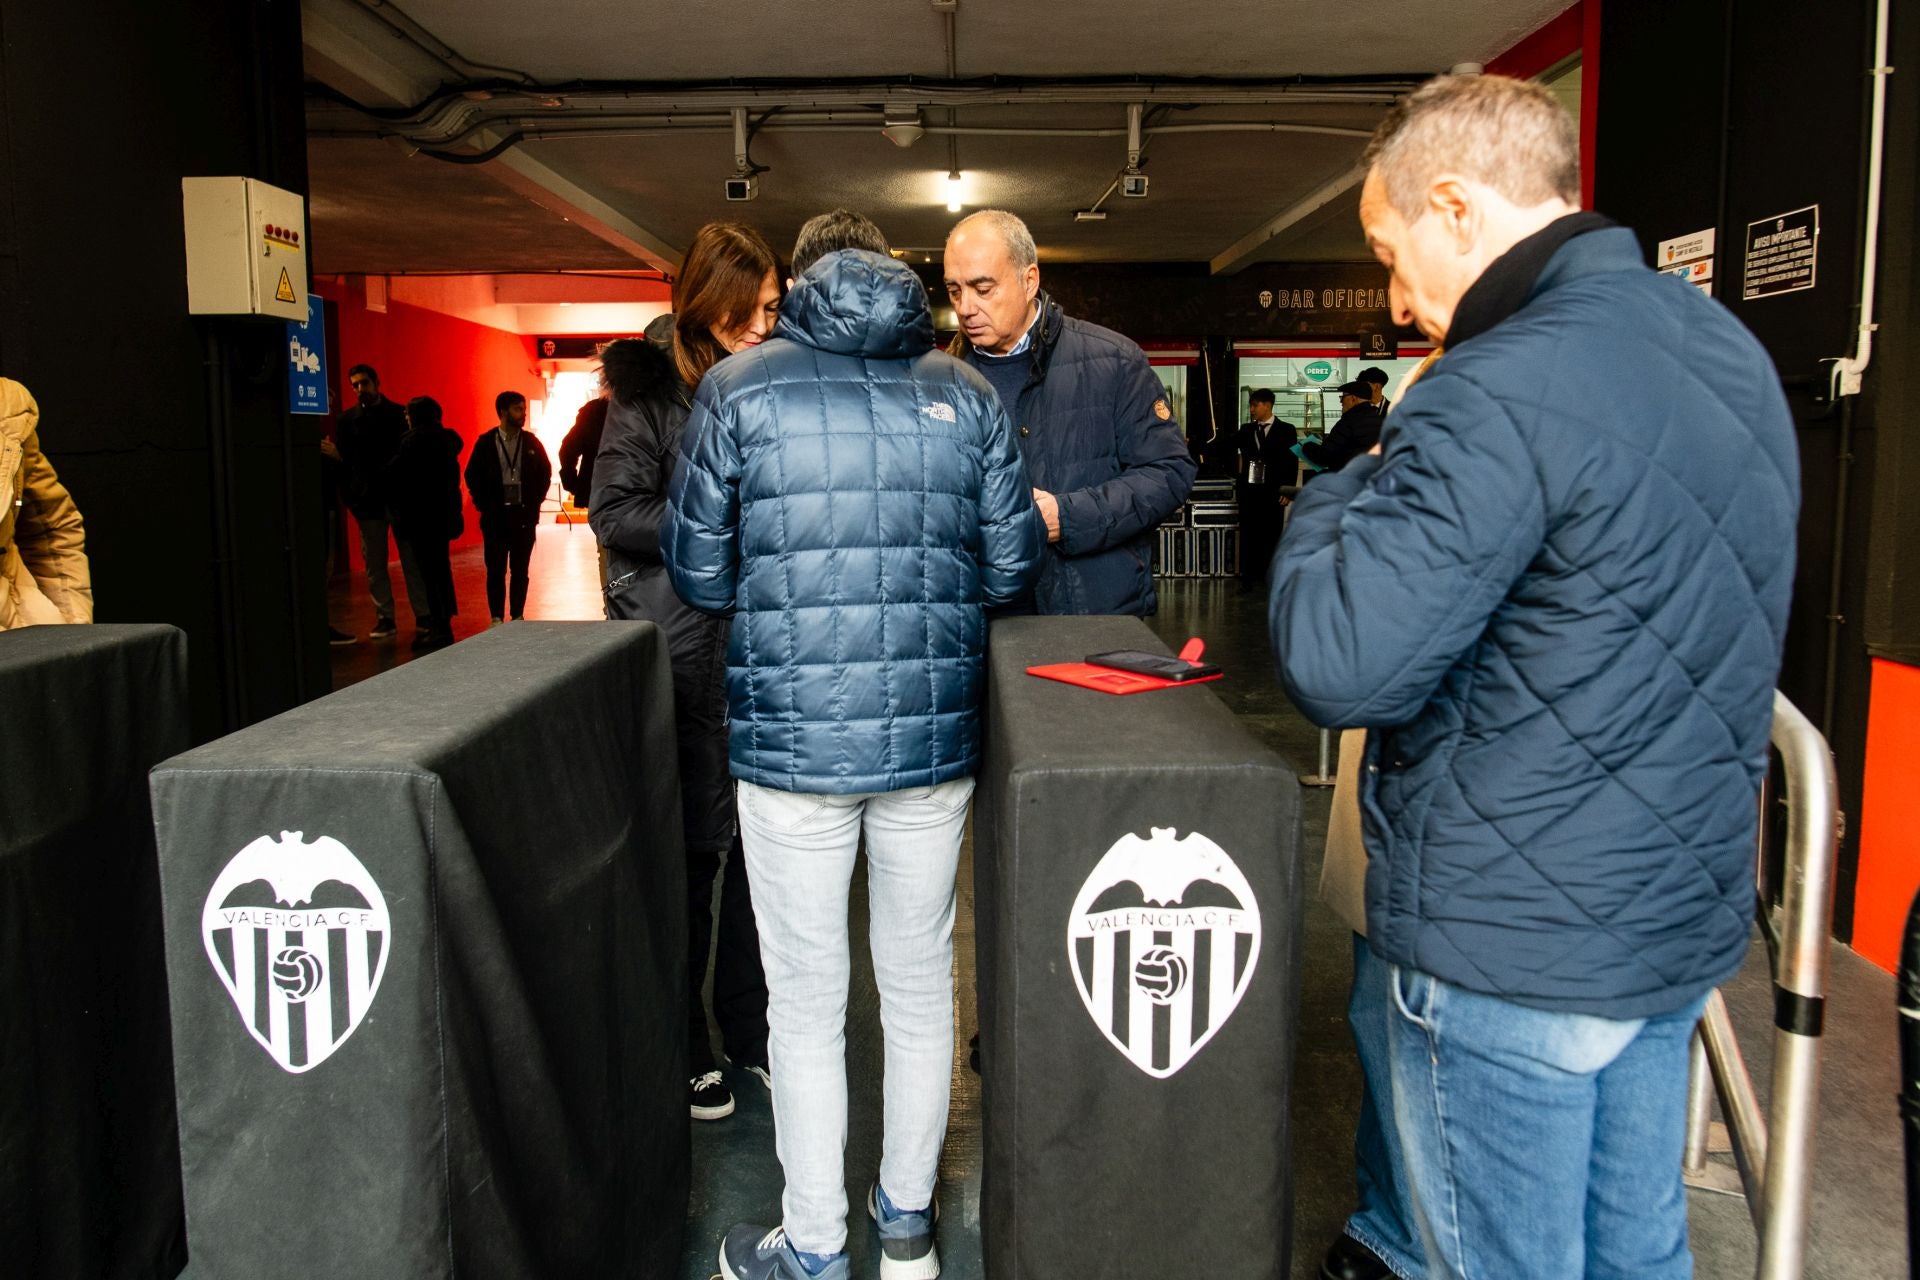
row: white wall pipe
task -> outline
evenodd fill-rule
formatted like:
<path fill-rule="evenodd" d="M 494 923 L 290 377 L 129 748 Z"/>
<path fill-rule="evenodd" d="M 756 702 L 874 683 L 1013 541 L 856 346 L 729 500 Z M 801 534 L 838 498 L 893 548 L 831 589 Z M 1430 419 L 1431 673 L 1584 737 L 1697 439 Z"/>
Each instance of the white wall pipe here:
<path fill-rule="evenodd" d="M 1868 174 L 1859 312 L 1860 322 L 1853 354 L 1834 361 L 1831 389 L 1833 398 L 1861 393 L 1864 373 L 1871 359 L 1873 335 L 1877 326 L 1873 320 L 1873 302 L 1876 278 L 1885 124 L 1887 80 L 1894 70 L 1887 62 L 1890 0 L 1877 0 L 1873 64 L 1869 69 L 1873 84 L 1869 140 Z"/>

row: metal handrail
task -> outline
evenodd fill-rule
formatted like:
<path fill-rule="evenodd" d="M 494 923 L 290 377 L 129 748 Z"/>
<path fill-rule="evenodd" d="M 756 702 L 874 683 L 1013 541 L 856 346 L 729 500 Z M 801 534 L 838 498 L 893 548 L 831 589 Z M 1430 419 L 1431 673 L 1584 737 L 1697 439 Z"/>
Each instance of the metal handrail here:
<path fill-rule="evenodd" d="M 1708 1116 L 1702 1067 L 1710 1075 L 1728 1122 L 1729 1142 L 1759 1238 L 1757 1280 L 1799 1280 L 1804 1266 L 1824 1010 L 1840 820 L 1834 762 L 1827 740 L 1785 696 L 1776 691 L 1771 738 L 1785 765 L 1788 824 L 1778 957 L 1773 981 L 1775 997 L 1772 1092 L 1764 1118 L 1719 991 L 1711 994 L 1697 1034 L 1685 1161 L 1690 1181 L 1705 1168 Z"/>

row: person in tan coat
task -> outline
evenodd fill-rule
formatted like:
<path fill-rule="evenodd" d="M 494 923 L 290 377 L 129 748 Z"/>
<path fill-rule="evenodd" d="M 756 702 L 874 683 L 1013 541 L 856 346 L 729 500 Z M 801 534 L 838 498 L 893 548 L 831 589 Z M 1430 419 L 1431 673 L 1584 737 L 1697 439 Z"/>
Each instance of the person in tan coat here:
<path fill-rule="evenodd" d="M 0 498 L 5 504 L 0 513 L 0 630 L 33 625 L 92 622 L 93 601 L 81 514 L 38 445 L 38 406 L 24 385 L 0 377 Z"/>

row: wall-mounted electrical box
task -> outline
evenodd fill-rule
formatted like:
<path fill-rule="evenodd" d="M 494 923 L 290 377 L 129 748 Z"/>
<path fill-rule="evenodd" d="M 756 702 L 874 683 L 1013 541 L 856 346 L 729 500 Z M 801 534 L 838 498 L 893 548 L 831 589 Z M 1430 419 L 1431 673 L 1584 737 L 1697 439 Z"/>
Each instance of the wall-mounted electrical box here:
<path fill-rule="evenodd" d="M 199 315 L 255 315 L 300 321 L 307 319 L 308 267 L 304 241 L 305 214 L 303 197 L 254 179 L 235 177 L 187 177 L 182 182 L 188 285 L 189 313 Z"/>

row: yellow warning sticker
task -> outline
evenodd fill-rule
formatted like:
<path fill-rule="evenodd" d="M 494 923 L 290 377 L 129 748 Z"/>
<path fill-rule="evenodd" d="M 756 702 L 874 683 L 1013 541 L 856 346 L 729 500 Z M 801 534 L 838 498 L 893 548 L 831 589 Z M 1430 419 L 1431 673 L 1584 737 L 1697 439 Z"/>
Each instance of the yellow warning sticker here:
<path fill-rule="evenodd" d="M 298 301 L 288 269 L 283 267 L 275 295 L 277 301 L 285 303 L 293 303 Z"/>

